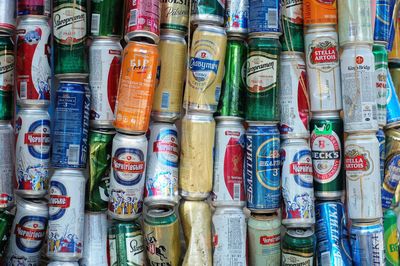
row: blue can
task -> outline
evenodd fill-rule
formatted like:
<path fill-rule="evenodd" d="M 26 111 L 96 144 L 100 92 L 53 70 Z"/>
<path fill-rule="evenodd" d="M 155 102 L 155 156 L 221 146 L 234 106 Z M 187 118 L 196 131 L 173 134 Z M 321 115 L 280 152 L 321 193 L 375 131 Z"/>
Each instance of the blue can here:
<path fill-rule="evenodd" d="M 396 93 L 396 89 L 391 76 L 389 69 L 387 71 L 387 123 L 386 128 L 392 127 L 400 124 L 400 105 L 398 97 Z"/>
<path fill-rule="evenodd" d="M 389 18 L 390 16 L 389 25 L 389 36 L 387 48 L 388 51 L 391 51 L 393 47 L 393 44 L 395 36 L 396 29 L 395 28 L 397 21 L 397 17 L 398 15 L 395 8 L 396 4 L 396 0 L 390 0 L 391 4 L 392 5 L 393 5 L 392 9 L 390 11 Z"/>
<path fill-rule="evenodd" d="M 393 13 L 393 11 L 396 0 L 376 0 L 376 13 L 375 20 L 374 37 L 374 41 L 384 42 L 387 43 L 389 42 L 390 34 L 390 26 Z"/>
<path fill-rule="evenodd" d="M 397 153 L 392 155 L 387 159 L 385 169 L 385 176 L 382 185 L 381 193 L 382 203 L 382 208 L 387 209 L 391 207 L 393 199 L 394 194 L 400 179 L 400 154 Z"/>
<path fill-rule="evenodd" d="M 256 213 L 267 213 L 274 212 L 280 208 L 281 194 L 281 181 L 280 168 L 281 164 L 280 155 L 280 137 L 278 128 L 276 124 L 270 124 L 259 122 L 249 122 L 249 126 L 246 133 L 246 154 L 245 173 L 247 204 L 247 208 Z"/>
<path fill-rule="evenodd" d="M 380 172 L 381 182 L 383 182 L 385 175 L 385 168 L 386 150 L 386 141 L 385 134 L 382 128 L 379 128 L 379 129 L 377 132 L 376 136 L 378 140 L 379 144 L 380 165 Z"/>
<path fill-rule="evenodd" d="M 281 36 L 280 13 L 280 0 L 249 0 L 249 33 L 274 33 Z"/>
<path fill-rule="evenodd" d="M 346 226 L 344 207 L 342 203 L 338 201 L 333 201 L 331 202 L 321 202 L 316 204 L 316 224 L 317 250 L 317 258 L 318 262 L 317 265 L 332 266 L 339 265 L 348 266 L 352 266 L 351 251 L 348 239 L 348 232 Z"/>
<path fill-rule="evenodd" d="M 56 99 L 54 121 L 52 155 L 52 166 L 58 168 L 85 168 L 86 166 L 88 143 L 90 100 L 90 91 L 87 83 L 69 82 L 60 82 L 56 95 Z"/>

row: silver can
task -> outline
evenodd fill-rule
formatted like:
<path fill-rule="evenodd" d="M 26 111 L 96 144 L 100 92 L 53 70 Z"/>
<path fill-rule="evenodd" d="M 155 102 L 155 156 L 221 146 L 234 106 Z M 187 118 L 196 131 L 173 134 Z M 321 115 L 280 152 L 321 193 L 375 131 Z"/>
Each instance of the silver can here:
<path fill-rule="evenodd" d="M 79 263 L 77 262 L 71 262 L 55 261 L 52 261 L 46 265 L 49 266 L 79 266 Z"/>
<path fill-rule="evenodd" d="M 16 28 L 16 3 L 17 1 L 4 0 L 0 0 L 0 32 L 6 33 L 9 34 L 13 34 Z"/>
<path fill-rule="evenodd" d="M 0 209 L 7 209 L 11 208 L 14 202 L 13 181 L 15 164 L 14 163 L 14 131 L 11 122 L 5 121 L 0 121 L 0 143 L 3 145 L 0 145 Z"/>
<path fill-rule="evenodd" d="M 249 15 L 249 0 L 226 0 L 225 21 L 225 29 L 228 35 L 245 35 L 248 33 Z"/>

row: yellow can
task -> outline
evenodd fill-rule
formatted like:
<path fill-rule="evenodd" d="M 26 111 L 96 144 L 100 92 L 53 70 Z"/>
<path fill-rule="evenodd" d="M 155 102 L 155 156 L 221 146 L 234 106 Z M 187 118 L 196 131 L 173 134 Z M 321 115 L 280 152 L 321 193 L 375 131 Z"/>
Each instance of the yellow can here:
<path fill-rule="evenodd" d="M 160 0 L 160 7 L 161 11 L 160 18 L 160 24 L 161 32 L 169 32 L 173 31 L 182 34 L 186 34 L 189 16 L 189 0 L 181 0 L 177 1 L 167 0 Z"/>

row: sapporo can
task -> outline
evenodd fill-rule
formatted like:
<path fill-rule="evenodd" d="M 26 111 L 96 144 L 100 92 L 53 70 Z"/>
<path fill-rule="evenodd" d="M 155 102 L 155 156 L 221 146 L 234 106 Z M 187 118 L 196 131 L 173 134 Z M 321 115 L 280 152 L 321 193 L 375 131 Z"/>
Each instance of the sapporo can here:
<path fill-rule="evenodd" d="M 247 59 L 246 80 L 246 84 L 247 88 L 246 93 L 246 109 L 245 114 L 246 120 L 253 121 L 273 121 L 277 122 L 280 120 L 279 111 L 279 99 L 278 88 L 280 88 L 280 60 L 281 46 L 277 36 L 259 36 L 250 36 L 249 43 L 249 51 Z"/>
<path fill-rule="evenodd" d="M 191 23 L 196 24 L 210 23 L 217 25 L 222 25 L 224 22 L 225 4 L 225 0 L 192 0 L 191 5 L 191 14 L 190 19 Z"/>
<path fill-rule="evenodd" d="M 15 193 L 25 198 L 40 198 L 45 196 L 47 192 L 49 179 L 50 154 L 51 140 L 51 133 L 50 116 L 46 109 L 21 108 L 18 113 L 15 123 L 16 138 L 15 155 L 16 166 L 15 167 Z"/>
<path fill-rule="evenodd" d="M 384 167 L 385 173 L 382 183 L 381 198 L 382 196 L 382 208 L 387 209 L 391 207 L 392 203 L 393 197 L 398 186 L 400 178 L 400 130 L 392 128 L 385 132 L 387 137 L 386 148 L 386 159 Z"/>
<path fill-rule="evenodd" d="M 225 20 L 225 24 L 224 24 L 227 34 L 238 34 L 238 35 L 242 34 L 246 35 L 248 33 L 249 15 L 249 0 L 226 0 Z"/>
<path fill-rule="evenodd" d="M 317 0 L 303 0 L 303 7 L 304 23 L 306 26 L 317 25 L 337 25 L 337 0 L 329 0 L 325 1 Z"/>
<path fill-rule="evenodd" d="M 307 70 L 311 110 L 312 112 L 325 111 L 333 111 L 342 109 L 342 93 L 340 80 L 339 51 L 338 37 L 334 26 L 314 26 L 306 28 L 304 39 L 305 37 L 305 55 Z"/>
<path fill-rule="evenodd" d="M 246 216 L 243 212 L 243 208 L 227 207 L 220 207 L 222 208 L 217 208 L 212 217 L 213 239 L 214 252 L 213 255 L 213 265 L 218 266 L 223 266 L 228 264 L 233 265 L 247 265 L 246 252 L 247 247 L 246 238 Z M 230 243 L 235 243 L 234 245 L 230 245 Z"/>
<path fill-rule="evenodd" d="M 11 230 L 13 222 L 15 216 L 10 212 L 6 210 L 0 210 L 0 255 L 3 259 L 4 258 L 6 254 L 5 252 L 8 245 L 9 239 L 10 241 Z"/>
<path fill-rule="evenodd" d="M 18 17 L 30 15 L 41 16 L 49 17 L 50 15 L 51 0 L 17 0 L 17 13 Z"/>
<path fill-rule="evenodd" d="M 144 216 L 143 227 L 144 238 L 147 254 L 147 258 L 150 265 L 179 265 L 181 250 L 179 232 L 179 222 L 176 214 L 174 208 L 167 208 L 151 208 L 146 211 Z"/>
<path fill-rule="evenodd" d="M 249 18 L 249 34 L 258 33 L 267 33 L 278 36 L 281 35 L 281 27 L 279 19 L 280 19 L 280 0 L 268 0 L 264 1 L 254 0 L 249 0 L 249 11 L 250 9 Z"/>
<path fill-rule="evenodd" d="M 387 89 L 386 100 L 387 108 L 386 106 L 387 114 L 387 123 L 385 128 L 389 128 L 394 127 L 399 125 L 400 121 L 400 104 L 398 96 L 396 90 L 396 88 L 391 75 L 391 72 L 388 70 L 386 74 L 387 78 Z"/>
<path fill-rule="evenodd" d="M 381 218 L 382 216 L 381 193 L 381 183 L 379 165 L 379 143 L 374 133 L 359 133 L 357 134 L 350 134 L 347 138 L 345 144 L 345 159 L 346 181 L 346 190 L 348 217 L 354 220 L 369 221 Z"/>
<path fill-rule="evenodd" d="M 14 68 L 15 59 L 14 42 L 12 37 L 7 35 L 0 34 L 0 91 L 0 120 L 11 120 L 14 112 L 13 107 L 14 75 L 15 66 Z M 5 4 L 0 3 L 0 7 Z M 0 20 L 0 26 L 1 24 L 1 18 Z M 9 0 L 4 0 L 4 2 L 7 1 Z"/>
<path fill-rule="evenodd" d="M 122 26 L 123 8 L 124 0 L 102 0 L 104 1 L 91 0 L 91 26 L 90 30 L 91 36 L 96 37 L 114 37 L 119 39 L 122 34 Z"/>
<path fill-rule="evenodd" d="M 213 161 L 215 129 L 215 121 L 211 114 L 193 113 L 187 113 L 182 120 L 181 133 L 182 131 L 179 171 L 179 177 L 178 181 L 180 194 L 184 199 L 195 200 L 206 199 L 212 190 L 213 172 Z"/>
<path fill-rule="evenodd" d="M 16 28 L 16 1 L 4 0 L 0 0 L 0 28 L 0 32 L 2 33 L 13 34 Z"/>
<path fill-rule="evenodd" d="M 385 177 L 385 169 L 386 151 L 386 140 L 385 133 L 382 128 L 379 128 L 379 129 L 376 134 L 377 139 L 379 143 L 379 148 L 380 166 L 380 172 L 381 182 L 383 182 Z"/>
<path fill-rule="evenodd" d="M 0 147 L 0 155 L 1 167 L 2 171 L 0 173 L 0 210 L 4 209 L 8 209 L 12 207 L 14 203 L 13 181 L 14 177 L 15 157 L 14 145 L 15 141 L 15 137 L 13 128 L 11 122 L 5 121 L 0 121 L 0 143 L 3 143 Z"/>
<path fill-rule="evenodd" d="M 378 125 L 382 127 L 386 125 L 387 113 L 386 107 L 387 82 L 388 60 L 388 54 L 384 44 L 378 43 L 373 44 L 373 50 L 375 66 L 373 78 L 373 87 L 375 87 L 377 95 L 377 115 Z"/>
<path fill-rule="evenodd" d="M 189 18 L 189 10 L 190 0 L 170 1 L 172 0 L 160 0 L 160 24 L 161 32 L 174 32 L 185 35 L 188 29 L 187 27 Z"/>
<path fill-rule="evenodd" d="M 314 261 L 315 237 L 314 232 L 310 229 L 290 229 L 286 231 L 283 237 L 282 244 L 282 266 L 301 265 L 314 265 Z"/>
<path fill-rule="evenodd" d="M 224 75 L 224 63 L 227 40 L 227 36 L 223 28 L 221 27 L 209 25 L 199 25 L 193 34 L 192 40 L 192 44 L 190 52 L 188 80 L 187 78 L 183 107 L 187 110 L 213 113 L 216 111 L 221 91 L 221 86 Z"/>
<path fill-rule="evenodd" d="M 384 212 L 383 224 L 384 228 L 384 244 L 386 261 L 386 265 L 390 266 L 394 266 L 399 264 L 399 243 L 397 225 L 398 214 L 393 210 L 389 209 Z"/>
<path fill-rule="evenodd" d="M 117 95 L 119 77 L 121 66 L 121 61 L 122 47 L 118 39 L 104 38 L 95 38 L 92 43 L 89 49 L 89 82 L 91 91 L 90 126 L 96 128 L 113 128 L 115 104 Z"/>
<path fill-rule="evenodd" d="M 304 52 L 303 24 L 303 0 L 298 1 L 281 1 L 281 19 L 283 35 L 281 36 L 282 50 L 287 51 Z"/>
<path fill-rule="evenodd" d="M 376 8 L 374 26 L 374 41 L 377 41 L 387 43 L 389 42 L 390 34 L 390 26 L 394 10 L 395 4 L 396 1 L 390 0 L 377 0 L 376 3 Z"/>
<path fill-rule="evenodd" d="M 144 133 L 148 130 L 156 80 L 156 76 L 159 56 L 157 46 L 152 44 L 133 42 L 129 42 L 124 49 L 119 83 L 117 96 L 117 100 L 115 108 L 115 117 L 114 126 L 119 131 L 127 133 Z"/>

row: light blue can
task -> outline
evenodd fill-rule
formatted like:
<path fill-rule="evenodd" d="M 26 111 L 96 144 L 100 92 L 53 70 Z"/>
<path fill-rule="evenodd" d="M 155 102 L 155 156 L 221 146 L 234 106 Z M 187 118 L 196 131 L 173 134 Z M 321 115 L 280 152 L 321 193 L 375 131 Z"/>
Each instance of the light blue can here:
<path fill-rule="evenodd" d="M 280 15 L 280 0 L 249 0 L 249 33 L 270 33 L 280 35 L 282 34 L 281 30 Z"/>
<path fill-rule="evenodd" d="M 400 103 L 398 97 L 396 93 L 396 89 L 394 84 L 389 69 L 387 72 L 387 123 L 386 128 L 392 127 L 397 125 L 400 124 Z"/>

